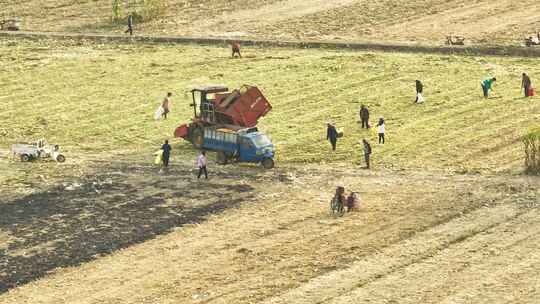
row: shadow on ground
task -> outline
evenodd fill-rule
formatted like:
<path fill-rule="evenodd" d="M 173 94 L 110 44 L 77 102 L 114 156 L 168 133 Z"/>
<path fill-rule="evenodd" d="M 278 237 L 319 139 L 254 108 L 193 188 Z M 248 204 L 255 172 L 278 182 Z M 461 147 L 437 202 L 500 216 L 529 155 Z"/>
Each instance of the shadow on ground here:
<path fill-rule="evenodd" d="M 201 222 L 210 214 L 222 212 L 227 209 L 236 207 L 242 202 L 253 198 L 255 190 L 245 178 L 230 178 L 214 177 L 207 181 L 197 181 L 190 170 L 176 170 L 164 175 L 157 174 L 154 169 L 146 167 L 114 168 L 110 173 L 85 177 L 75 182 L 67 183 L 45 191 L 0 203 L 0 293 L 43 276 L 57 267 L 75 266 L 134 244 L 139 243 L 189 223 Z"/>

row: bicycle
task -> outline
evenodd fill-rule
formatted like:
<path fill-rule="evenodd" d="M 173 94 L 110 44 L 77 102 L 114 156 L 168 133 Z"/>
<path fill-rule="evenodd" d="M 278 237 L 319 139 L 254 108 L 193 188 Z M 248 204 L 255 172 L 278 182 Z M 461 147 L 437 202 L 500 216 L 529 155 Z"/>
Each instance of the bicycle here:
<path fill-rule="evenodd" d="M 334 196 L 330 203 L 330 211 L 334 214 L 338 213 L 339 216 L 343 216 L 345 212 L 344 208 L 344 204 L 336 197 L 338 196 Z"/>

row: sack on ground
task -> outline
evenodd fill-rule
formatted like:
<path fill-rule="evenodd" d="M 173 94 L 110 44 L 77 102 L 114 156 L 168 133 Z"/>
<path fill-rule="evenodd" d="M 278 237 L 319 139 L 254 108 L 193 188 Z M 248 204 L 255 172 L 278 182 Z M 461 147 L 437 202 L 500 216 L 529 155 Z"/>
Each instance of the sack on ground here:
<path fill-rule="evenodd" d="M 154 153 L 156 156 L 154 162 L 155 165 L 161 165 L 163 162 L 163 150 L 160 150 Z"/>
<path fill-rule="evenodd" d="M 343 128 L 338 128 L 337 131 L 337 138 L 342 138 L 344 134 Z"/>
<path fill-rule="evenodd" d="M 417 103 L 424 103 L 425 100 L 421 93 L 418 93 L 417 96 Z"/>
<path fill-rule="evenodd" d="M 165 110 L 164 109 L 162 106 L 159 106 L 154 115 L 154 119 L 157 120 L 159 120 L 162 116 Z"/>
<path fill-rule="evenodd" d="M 535 91 L 533 87 L 530 87 L 529 89 L 528 96 L 532 97 L 533 96 L 535 95 Z"/>

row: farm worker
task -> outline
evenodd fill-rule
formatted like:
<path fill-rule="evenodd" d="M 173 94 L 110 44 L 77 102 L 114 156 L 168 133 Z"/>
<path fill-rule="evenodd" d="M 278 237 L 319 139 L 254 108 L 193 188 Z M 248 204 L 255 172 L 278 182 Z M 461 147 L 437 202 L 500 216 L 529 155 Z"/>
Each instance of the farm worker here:
<path fill-rule="evenodd" d="M 162 116 L 164 117 L 165 120 L 167 118 L 167 114 L 170 112 L 171 100 L 172 93 L 170 91 L 165 98 L 162 103 L 163 112 Z"/>
<path fill-rule="evenodd" d="M 199 179 L 200 178 L 202 173 L 204 172 L 205 176 L 205 179 L 208 179 L 207 166 L 207 161 L 206 152 L 204 151 L 202 151 L 197 160 L 197 165 L 199 169 L 198 176 L 197 178 Z"/>
<path fill-rule="evenodd" d="M 531 96 L 530 92 L 531 86 L 531 81 L 529 77 L 526 73 L 523 73 L 522 76 L 522 84 L 521 88 L 524 89 L 524 93 L 525 97 L 529 97 Z"/>
<path fill-rule="evenodd" d="M 363 128 L 369 128 L 369 111 L 367 107 L 365 107 L 362 103 L 359 114 L 360 116 L 362 127 Z"/>
<path fill-rule="evenodd" d="M 168 168 L 170 155 L 171 147 L 168 142 L 168 140 L 165 140 L 165 141 L 161 148 L 163 152 L 162 153 L 163 166 L 164 168 Z"/>
<path fill-rule="evenodd" d="M 334 150 L 335 152 L 337 141 L 338 133 L 335 127 L 330 123 L 328 123 L 327 126 L 327 140 L 329 140 L 331 144 L 333 152 Z"/>
<path fill-rule="evenodd" d="M 351 192 L 347 198 L 347 212 L 351 212 L 359 209 L 360 203 L 358 194 L 355 192 Z"/>
<path fill-rule="evenodd" d="M 362 140 L 363 145 L 364 157 L 366 165 L 366 169 L 370 169 L 370 156 L 372 152 L 371 146 L 370 146 L 369 142 L 365 139 Z"/>
<path fill-rule="evenodd" d="M 130 33 L 130 35 L 133 35 L 133 16 L 131 13 L 128 17 L 127 21 L 128 23 L 128 29 L 124 32 L 126 33 Z"/>
<path fill-rule="evenodd" d="M 496 79 L 495 77 L 491 78 L 488 78 L 481 82 L 481 86 L 483 91 L 484 98 L 488 98 L 489 96 L 489 90 L 492 90 L 492 86 Z"/>
<path fill-rule="evenodd" d="M 232 58 L 234 58 L 237 53 L 240 59 L 241 58 L 242 58 L 240 51 L 240 43 L 237 41 L 235 41 L 231 43 L 232 53 Z"/>
<path fill-rule="evenodd" d="M 422 98 L 423 90 L 423 85 L 421 81 L 420 80 L 416 80 L 415 84 L 416 88 L 416 96 L 415 103 L 422 103 L 423 101 L 423 96 Z"/>
<path fill-rule="evenodd" d="M 385 122 L 383 117 L 382 116 L 379 120 L 378 125 L 377 123 L 378 129 L 378 134 L 379 144 L 384 144 L 385 142 Z"/>

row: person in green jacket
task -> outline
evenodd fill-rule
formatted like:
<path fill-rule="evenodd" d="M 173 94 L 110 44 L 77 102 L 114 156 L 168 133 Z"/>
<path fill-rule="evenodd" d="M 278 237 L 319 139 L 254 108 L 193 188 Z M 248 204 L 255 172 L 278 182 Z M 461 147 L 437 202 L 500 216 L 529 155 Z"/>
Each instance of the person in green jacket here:
<path fill-rule="evenodd" d="M 481 86 L 483 91 L 484 98 L 488 98 L 489 96 L 489 91 L 492 90 L 492 86 L 496 79 L 495 77 L 491 78 L 488 78 L 481 82 Z"/>

